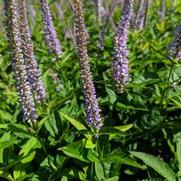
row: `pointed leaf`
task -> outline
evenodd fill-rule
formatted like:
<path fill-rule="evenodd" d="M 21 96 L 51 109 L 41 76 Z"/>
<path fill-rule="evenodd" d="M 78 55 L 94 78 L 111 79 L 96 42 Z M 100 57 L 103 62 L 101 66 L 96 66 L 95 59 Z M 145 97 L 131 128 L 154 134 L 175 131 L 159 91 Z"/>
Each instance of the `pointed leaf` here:
<path fill-rule="evenodd" d="M 103 181 L 119 181 L 119 176 L 113 176 L 115 177 L 108 178 Z"/>
<path fill-rule="evenodd" d="M 106 88 L 106 92 L 107 92 L 109 96 L 109 100 L 112 105 L 117 99 L 116 95 L 113 90 L 112 90 L 107 87 Z"/>
<path fill-rule="evenodd" d="M 23 144 L 21 151 L 20 150 L 19 155 L 23 154 L 21 155 L 26 156 L 28 155 L 28 154 L 33 148 L 36 144 L 37 143 L 37 139 L 34 137 L 30 138 L 25 144 L 24 146 Z"/>
<path fill-rule="evenodd" d="M 84 157 L 84 151 L 86 150 L 84 150 L 86 142 L 85 138 L 84 140 L 83 138 L 82 140 L 74 142 L 64 147 L 58 149 L 64 152 L 64 154 L 65 154 L 70 157 L 75 158 L 82 161 L 88 162 Z"/>
<path fill-rule="evenodd" d="M 2 178 L 6 179 L 10 181 L 14 181 L 14 180 L 10 174 L 6 172 L 0 171 L 0 178 Z"/>
<path fill-rule="evenodd" d="M 181 177 L 181 132 L 180 132 L 175 135 L 176 147 L 176 151 L 178 163 L 179 172 L 178 170 L 178 176 Z"/>
<path fill-rule="evenodd" d="M 130 153 L 137 158 L 141 159 L 146 165 L 152 168 L 158 173 L 168 180 L 169 181 L 176 181 L 176 176 L 174 175 L 176 175 L 173 171 L 168 165 L 168 164 L 164 162 L 164 161 L 157 157 L 152 155 L 141 152 L 135 152 L 134 151 L 130 152 Z"/>
<path fill-rule="evenodd" d="M 105 180 L 104 170 L 103 165 L 101 162 L 96 162 L 95 165 L 95 172 L 98 179 L 99 180 Z"/>
<path fill-rule="evenodd" d="M 110 156 L 109 158 L 108 156 L 108 160 L 109 160 L 116 163 L 127 165 L 142 169 L 145 169 L 145 167 L 141 165 L 134 160 L 128 156 L 123 154 L 117 154 L 119 153 L 111 155 Z"/>
<path fill-rule="evenodd" d="M 114 128 L 124 132 L 129 130 L 130 129 L 135 125 L 133 124 L 126 124 L 128 125 L 116 126 Z"/>
<path fill-rule="evenodd" d="M 68 120 L 77 130 L 87 130 L 87 129 L 83 124 L 76 120 L 61 112 L 61 114 L 60 112 L 61 116 Z"/>

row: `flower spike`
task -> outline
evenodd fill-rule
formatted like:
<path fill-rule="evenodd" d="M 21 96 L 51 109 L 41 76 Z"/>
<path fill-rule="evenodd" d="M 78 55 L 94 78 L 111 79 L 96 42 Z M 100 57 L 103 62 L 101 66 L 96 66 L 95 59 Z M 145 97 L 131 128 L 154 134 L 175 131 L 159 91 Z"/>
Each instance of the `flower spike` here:
<path fill-rule="evenodd" d="M 115 80 L 118 93 L 123 93 L 124 88 L 128 83 L 129 79 L 128 70 L 129 69 L 128 64 L 128 55 L 127 44 L 128 34 L 128 30 L 130 23 L 131 15 L 132 17 L 132 12 L 133 0 L 126 0 L 124 3 L 122 16 L 121 19 L 120 23 L 117 29 L 117 31 L 115 35 L 114 46 L 114 60 L 112 64 L 112 71 L 113 79 Z"/>
<path fill-rule="evenodd" d="M 32 92 L 34 93 L 36 102 L 41 102 L 45 100 L 46 98 L 46 93 L 43 84 L 41 80 L 41 74 L 39 69 L 37 63 L 34 53 L 33 46 L 31 38 L 31 35 L 28 23 L 27 13 L 26 6 L 26 0 L 20 0 L 18 1 L 19 13 L 20 27 L 22 42 L 22 48 L 25 61 L 27 69 L 28 76 L 28 80 L 30 83 L 32 87 Z"/>
<path fill-rule="evenodd" d="M 98 102 L 96 97 L 96 93 L 90 69 L 88 53 L 87 53 L 88 33 L 87 33 L 85 25 L 83 16 L 83 12 L 80 0 L 75 0 L 74 12 L 75 14 L 75 36 L 76 40 L 77 52 L 79 60 L 79 63 L 81 71 L 81 76 L 83 89 L 83 93 L 85 101 L 86 114 L 87 120 L 88 125 L 92 126 L 97 132 L 103 125 L 103 123 L 101 119 L 100 112 L 101 111 L 98 105 Z"/>
<path fill-rule="evenodd" d="M 53 24 L 52 17 L 48 3 L 48 1 L 46 0 L 40 0 L 43 16 L 43 22 L 45 34 L 45 37 L 47 41 L 49 48 L 50 52 L 55 53 L 59 58 L 62 54 L 62 52 L 59 40 L 58 40 L 55 29 Z"/>

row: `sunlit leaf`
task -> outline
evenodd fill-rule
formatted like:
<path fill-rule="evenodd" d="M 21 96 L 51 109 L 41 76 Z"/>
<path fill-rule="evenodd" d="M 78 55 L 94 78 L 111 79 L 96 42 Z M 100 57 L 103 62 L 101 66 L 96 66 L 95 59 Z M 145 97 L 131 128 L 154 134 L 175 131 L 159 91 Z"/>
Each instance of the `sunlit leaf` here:
<path fill-rule="evenodd" d="M 128 125 L 115 126 L 114 128 L 119 130 L 125 132 L 132 128 L 134 125 L 135 124 L 126 124 Z"/>
<path fill-rule="evenodd" d="M 22 153 L 23 156 L 27 156 L 28 154 L 34 147 L 37 143 L 37 139 L 35 137 L 31 137 L 26 143 L 27 144 L 23 145 L 21 151 L 19 153 L 20 156 Z"/>
<path fill-rule="evenodd" d="M 87 129 L 83 124 L 76 120 L 61 112 L 62 117 L 63 117 L 69 121 L 77 130 L 86 130 Z"/>
<path fill-rule="evenodd" d="M 78 141 L 77 141 L 70 144 L 64 147 L 58 149 L 64 152 L 64 154 L 65 154 L 70 157 L 75 158 L 82 161 L 87 162 L 89 162 L 85 159 L 84 154 L 85 144 L 86 140 L 85 139 Z"/>
<path fill-rule="evenodd" d="M 130 152 L 131 154 L 137 158 L 141 159 L 146 165 L 152 168 L 161 175 L 169 181 L 176 181 L 176 175 L 173 171 L 169 166 L 169 165 L 159 158 L 155 156 L 141 152 L 132 152 L 134 151 Z"/>

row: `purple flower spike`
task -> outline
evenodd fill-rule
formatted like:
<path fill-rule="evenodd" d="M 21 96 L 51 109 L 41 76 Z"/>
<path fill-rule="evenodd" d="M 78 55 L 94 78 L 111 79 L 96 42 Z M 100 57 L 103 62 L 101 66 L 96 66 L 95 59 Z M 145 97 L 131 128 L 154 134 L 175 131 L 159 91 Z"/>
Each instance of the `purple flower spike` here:
<path fill-rule="evenodd" d="M 7 26 L 8 31 L 7 35 L 9 39 L 9 42 L 11 46 L 11 55 L 13 62 L 13 68 L 14 70 L 18 93 L 23 112 L 25 120 L 29 122 L 36 122 L 38 116 L 37 115 L 34 102 L 30 84 L 28 80 L 27 72 L 22 50 L 22 43 L 20 35 L 20 29 L 18 20 L 19 14 L 17 6 L 16 0 L 4 0 L 5 9 L 7 17 Z"/>
<path fill-rule="evenodd" d="M 53 25 L 51 13 L 48 5 L 48 1 L 46 0 L 40 0 L 41 4 L 42 11 L 43 15 L 43 21 L 45 34 L 45 38 L 46 38 L 49 48 L 50 52 L 55 53 L 59 58 L 62 54 L 62 52 L 59 40 L 58 40 L 55 29 L 54 30 L 54 25 Z"/>
<path fill-rule="evenodd" d="M 81 76 L 83 89 L 83 93 L 85 101 L 86 115 L 87 119 L 87 123 L 91 126 L 97 131 L 103 126 L 103 123 L 101 119 L 99 106 L 97 101 L 95 88 L 92 80 L 92 76 L 90 70 L 89 59 L 87 51 L 87 49 L 88 33 L 87 33 L 83 17 L 83 12 L 80 0 L 75 0 L 74 12 L 75 14 L 75 36 L 76 40 L 77 50 L 81 72 Z"/>
<path fill-rule="evenodd" d="M 46 98 L 46 93 L 43 84 L 41 80 L 41 74 L 37 64 L 36 59 L 34 54 L 33 45 L 31 39 L 31 35 L 28 23 L 26 5 L 26 0 L 20 0 L 18 1 L 19 13 L 19 17 L 20 27 L 22 42 L 22 48 L 26 66 L 28 75 L 28 81 L 29 81 L 32 88 L 32 92 L 34 93 L 36 102 L 41 102 L 45 100 Z"/>
<path fill-rule="evenodd" d="M 181 24 L 177 29 L 176 31 L 174 40 L 172 41 L 168 47 L 168 52 L 169 50 L 168 54 L 171 59 L 177 58 L 177 59 L 181 60 Z"/>
<path fill-rule="evenodd" d="M 115 35 L 114 48 L 114 60 L 112 64 L 112 72 L 113 78 L 116 82 L 116 85 L 118 93 L 123 93 L 124 86 L 125 87 L 128 83 L 129 78 L 128 71 L 129 70 L 128 63 L 128 57 L 127 59 L 128 54 L 127 45 L 128 33 L 128 29 L 130 24 L 130 20 L 132 15 L 132 12 L 133 0 L 126 0 L 124 3 L 122 15 L 121 20 L 116 33 Z"/>

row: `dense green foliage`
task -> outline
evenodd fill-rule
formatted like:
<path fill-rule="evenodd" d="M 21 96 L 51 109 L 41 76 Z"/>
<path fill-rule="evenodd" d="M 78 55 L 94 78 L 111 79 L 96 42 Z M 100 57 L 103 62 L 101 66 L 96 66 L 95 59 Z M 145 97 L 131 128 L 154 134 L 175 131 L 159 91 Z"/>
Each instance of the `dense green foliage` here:
<path fill-rule="evenodd" d="M 86 0 L 84 4 L 86 26 L 89 33 L 89 45 L 88 49 L 92 72 L 102 116 L 104 120 L 104 126 L 96 136 L 86 124 L 84 110 L 84 102 L 82 94 L 78 61 L 73 36 L 73 14 L 68 3 L 61 1 L 64 18 L 60 17 L 55 7 L 56 0 L 51 0 L 50 5 L 53 14 L 55 27 L 64 52 L 61 58 L 53 62 L 53 55 L 49 54 L 47 47 L 43 40 L 41 16 L 39 4 L 34 4 L 37 13 L 33 33 L 33 40 L 36 56 L 42 71 L 42 77 L 48 96 L 47 102 L 43 105 L 38 107 L 39 120 L 36 126 L 31 126 L 22 119 L 22 114 L 17 96 L 5 30 L 1 28 L 0 37 L 0 174 L 1 180 L 19 181 L 23 180 L 34 181 L 51 181 L 84 180 L 106 181 L 129 180 L 160 181 L 165 180 L 172 181 L 181 180 L 181 128 L 180 124 L 181 118 L 181 63 L 177 60 L 170 60 L 166 57 L 168 45 L 173 38 L 175 28 L 180 24 L 181 8 L 180 0 L 175 1 L 174 8 L 169 0 L 167 1 L 166 16 L 162 21 L 158 15 L 159 2 L 155 0 L 149 9 L 146 27 L 142 30 L 138 31 L 131 29 L 129 33 L 129 40 L 128 44 L 130 52 L 129 58 L 130 72 L 130 83 L 122 95 L 117 94 L 111 76 L 111 65 L 113 53 L 113 39 L 115 28 L 110 24 L 106 33 L 104 50 L 99 49 L 99 34 L 105 25 L 104 20 L 99 24 L 95 21 L 94 4 Z M 118 25 L 121 13 L 121 8 L 118 4 L 113 14 L 114 25 Z M 55 82 L 52 77 L 53 72 L 58 75 L 59 81 Z"/>

